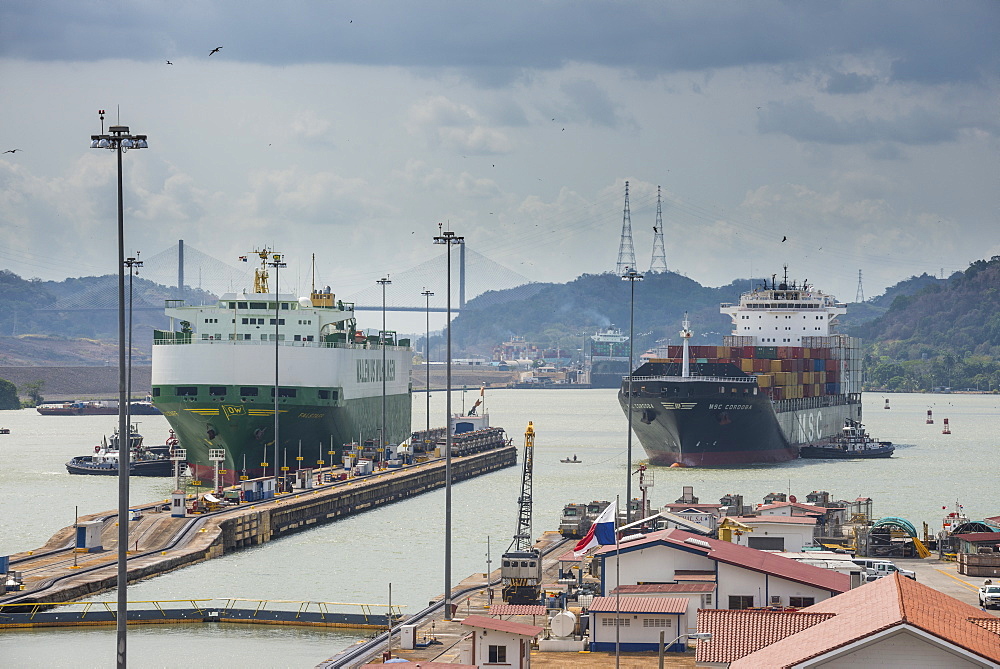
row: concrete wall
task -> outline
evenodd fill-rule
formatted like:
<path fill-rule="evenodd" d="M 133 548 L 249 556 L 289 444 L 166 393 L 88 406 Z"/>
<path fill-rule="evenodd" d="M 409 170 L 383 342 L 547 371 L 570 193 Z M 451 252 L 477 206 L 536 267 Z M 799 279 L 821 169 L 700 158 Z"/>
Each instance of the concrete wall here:
<path fill-rule="evenodd" d="M 642 651 L 655 650 L 659 643 L 660 632 L 664 631 L 664 642 L 669 643 L 681 634 L 687 631 L 689 626 L 685 615 L 644 613 L 618 613 L 620 629 L 618 636 L 622 651 Z M 590 635 L 591 650 L 605 651 L 614 650 L 616 642 L 616 628 L 614 622 L 616 616 L 614 612 L 592 613 Z M 692 621 L 691 626 L 695 626 L 696 621 Z M 672 650 L 682 650 L 678 648 L 671 647 Z"/>
<path fill-rule="evenodd" d="M 814 603 L 826 600 L 831 596 L 829 591 L 795 582 L 732 565 L 719 563 L 718 578 L 716 595 L 718 600 L 716 608 L 729 609 L 729 597 L 738 595 L 752 596 L 754 606 L 769 606 L 771 596 L 781 596 L 781 605 L 788 605 L 790 596 L 805 597 L 814 597 Z"/>
<path fill-rule="evenodd" d="M 621 584 L 631 584 L 657 582 L 667 583 L 675 581 L 675 570 L 715 570 L 715 562 L 702 555 L 669 548 L 661 545 L 630 551 L 621 555 Z M 609 553 L 603 561 L 602 574 L 602 596 L 618 586 L 616 570 L 617 559 L 614 553 Z"/>
<path fill-rule="evenodd" d="M 772 523 L 755 523 L 745 518 L 740 521 L 753 528 L 754 532 L 736 536 L 736 543 L 742 545 L 749 545 L 749 539 L 753 537 L 780 537 L 784 539 L 784 546 L 782 550 L 786 552 L 800 552 L 804 546 L 808 546 L 813 544 L 814 525 Z"/>

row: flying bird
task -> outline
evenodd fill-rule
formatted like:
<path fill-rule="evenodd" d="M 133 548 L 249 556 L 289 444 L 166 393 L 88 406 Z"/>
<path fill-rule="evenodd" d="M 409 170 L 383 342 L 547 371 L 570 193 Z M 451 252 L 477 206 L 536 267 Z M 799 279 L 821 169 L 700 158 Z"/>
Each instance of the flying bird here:
<path fill-rule="evenodd" d="M 173 65 L 172 61 L 166 60 L 166 64 L 169 65 Z"/>
<path fill-rule="evenodd" d="M 787 238 L 786 236 L 783 236 L 783 239 L 780 241 L 784 242 L 788 239 Z"/>
<path fill-rule="evenodd" d="M 209 56 L 210 56 L 218 52 L 223 48 L 222 46 L 218 46 L 210 51 Z"/>
<path fill-rule="evenodd" d="M 4 154 L 9 153 L 13 154 L 19 151 L 23 151 L 20 149 L 11 149 L 3 152 Z"/>

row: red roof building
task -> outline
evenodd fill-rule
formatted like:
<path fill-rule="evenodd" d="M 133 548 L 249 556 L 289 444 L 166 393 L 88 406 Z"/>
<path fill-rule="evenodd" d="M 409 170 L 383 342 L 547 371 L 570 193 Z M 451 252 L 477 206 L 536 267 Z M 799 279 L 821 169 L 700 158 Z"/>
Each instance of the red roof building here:
<path fill-rule="evenodd" d="M 528 669 L 530 665 L 530 647 L 532 640 L 542 632 L 542 627 L 513 621 L 476 615 L 465 617 L 461 624 L 467 627 L 473 628 L 471 652 L 467 659 L 478 666 L 499 665 L 516 669 Z"/>
<path fill-rule="evenodd" d="M 699 643 L 696 659 L 699 665 L 740 668 L 883 667 L 1000 667 L 1000 620 L 923 584 L 895 574 L 824 601 L 795 613 L 756 611 L 699 611 L 699 631 L 713 631 L 712 640 Z"/>

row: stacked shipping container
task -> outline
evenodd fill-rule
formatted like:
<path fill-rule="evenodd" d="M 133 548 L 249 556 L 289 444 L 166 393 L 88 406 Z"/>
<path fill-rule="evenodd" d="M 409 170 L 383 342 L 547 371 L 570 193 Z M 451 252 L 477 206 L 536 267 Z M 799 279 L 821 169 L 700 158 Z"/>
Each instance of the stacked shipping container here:
<path fill-rule="evenodd" d="M 811 398 L 860 392 L 860 341 L 840 334 L 828 337 L 803 337 L 804 347 L 768 346 L 753 346 L 746 343 L 749 337 L 725 337 L 725 346 L 689 346 L 689 354 L 693 363 L 731 363 L 748 375 L 756 376 L 758 387 L 773 400 Z M 667 351 L 668 357 L 654 359 L 650 362 L 682 363 L 683 346 L 668 346 Z"/>

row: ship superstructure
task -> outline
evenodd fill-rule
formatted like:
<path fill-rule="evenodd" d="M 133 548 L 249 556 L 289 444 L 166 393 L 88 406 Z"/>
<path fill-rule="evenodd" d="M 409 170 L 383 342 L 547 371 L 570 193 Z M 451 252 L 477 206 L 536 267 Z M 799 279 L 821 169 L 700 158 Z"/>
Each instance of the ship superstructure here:
<path fill-rule="evenodd" d="M 788 281 L 787 276 L 781 281 L 775 277 L 741 296 L 739 305 L 721 304 L 720 311 L 732 317 L 733 334 L 724 338 L 724 346 L 689 346 L 690 328 L 685 318 L 681 346 L 668 346 L 667 357 L 651 359 L 632 373 L 633 428 L 652 462 L 660 464 L 717 465 L 783 461 L 797 457 L 800 446 L 819 442 L 838 434 L 847 420 L 861 420 L 861 360 L 859 339 L 835 333 L 836 319 L 847 311 L 835 298 L 804 283 L 800 285 Z M 628 382 L 624 382 L 619 393 L 620 405 L 628 411 Z"/>
<path fill-rule="evenodd" d="M 412 352 L 407 339 L 397 340 L 393 332 L 366 334 L 356 328 L 354 305 L 337 300 L 328 287 L 304 297 L 268 291 L 266 265 L 256 270 L 253 292 L 227 293 L 214 304 L 194 306 L 175 299 L 166 302 L 171 330 L 154 332 L 152 368 L 152 402 L 161 409 L 185 449 L 196 476 L 212 470 L 208 449 L 225 449 L 224 478 L 228 483 L 240 475 L 274 474 L 276 467 L 330 460 L 329 451 L 340 451 L 344 444 L 374 439 L 382 444 L 397 445 L 410 436 Z M 275 450 L 275 390 L 278 397 L 279 442 Z M 385 435 L 381 434 L 383 377 L 385 381 Z M 276 356 L 279 386 L 275 388 Z"/>
<path fill-rule="evenodd" d="M 622 378 L 628 375 L 631 370 L 631 363 L 629 359 L 629 337 L 613 325 L 608 328 L 597 332 L 590 339 L 590 355 L 588 362 L 590 385 L 594 388 L 618 388 L 621 384 Z"/>

